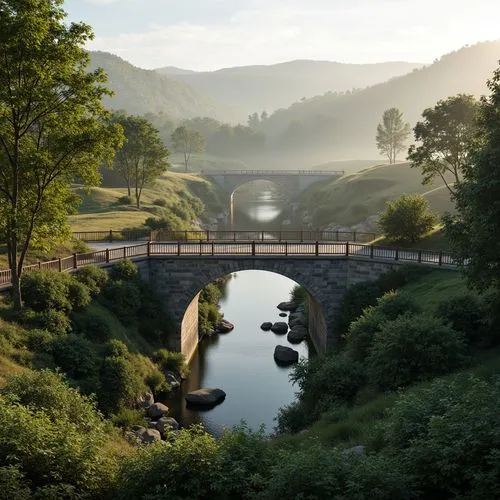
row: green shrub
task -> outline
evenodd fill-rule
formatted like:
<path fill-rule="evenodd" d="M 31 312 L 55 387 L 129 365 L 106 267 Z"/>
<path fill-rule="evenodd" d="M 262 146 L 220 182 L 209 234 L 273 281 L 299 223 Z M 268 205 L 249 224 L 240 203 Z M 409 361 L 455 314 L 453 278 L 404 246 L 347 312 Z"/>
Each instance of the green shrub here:
<path fill-rule="evenodd" d="M 105 425 L 92 402 L 67 386 L 60 375 L 47 370 L 40 372 L 28 372 L 9 378 L 0 399 L 0 467 L 16 467 L 24 478 L 24 485 L 32 490 L 29 498 L 101 498 L 112 482 L 113 470 L 107 445 Z M 4 491 L 6 498 L 14 498 L 9 491 Z"/>
<path fill-rule="evenodd" d="M 228 498 L 218 486 L 219 482 L 224 480 L 225 471 L 221 471 L 221 463 L 216 439 L 206 433 L 199 427 L 194 426 L 188 430 L 182 429 L 175 440 L 156 445 L 142 447 L 128 460 L 123 461 L 119 482 L 118 498 L 122 500 L 135 500 L 139 498 L 147 498 L 153 500 L 159 500 L 163 498 L 198 500 L 207 500 Z"/>
<path fill-rule="evenodd" d="M 163 198 L 158 198 L 153 201 L 153 205 L 155 205 L 161 207 L 166 207 L 167 205 L 167 200 Z"/>
<path fill-rule="evenodd" d="M 52 271 L 36 271 L 34 272 L 26 273 L 21 280 L 21 289 L 25 305 L 30 308 L 38 312 L 45 311 L 50 309 L 67 312 L 71 311 L 72 305 L 69 299 L 69 283 L 71 279 L 69 275 Z"/>
<path fill-rule="evenodd" d="M 62 311 L 50 309 L 45 311 L 36 313 L 27 313 L 26 317 L 27 321 L 27 324 L 35 328 L 44 329 L 58 336 L 63 336 L 71 330 L 71 323 L 67 315 Z"/>
<path fill-rule="evenodd" d="M 27 485 L 26 480 L 18 465 L 10 465 L 4 467 L 0 465 L 0 498 L 12 500 L 29 500 L 32 498 L 31 491 Z"/>
<path fill-rule="evenodd" d="M 91 265 L 80 268 L 74 275 L 77 280 L 87 286 L 92 296 L 95 296 L 99 294 L 106 283 L 108 279 L 108 274 L 105 270 L 100 268 L 96 266 Z"/>
<path fill-rule="evenodd" d="M 104 356 L 109 357 L 126 357 L 129 355 L 129 351 L 127 345 L 123 342 L 117 339 L 112 339 L 105 345 Z"/>
<path fill-rule="evenodd" d="M 68 297 L 73 309 L 76 310 L 81 310 L 86 308 L 90 304 L 91 300 L 91 296 L 89 288 L 84 284 L 74 279 L 71 279 L 68 284 Z"/>
<path fill-rule="evenodd" d="M 144 425 L 144 410 L 140 410 L 128 408 L 120 408 L 116 414 L 112 416 L 111 420 L 114 425 L 123 429 L 127 429 L 135 425 Z"/>
<path fill-rule="evenodd" d="M 155 396 L 161 392 L 169 392 L 170 388 L 167 382 L 164 374 L 159 371 L 154 371 L 148 375 L 145 380 L 146 384 L 150 390 Z"/>
<path fill-rule="evenodd" d="M 211 283 L 204 287 L 200 294 L 199 298 L 199 302 L 205 302 L 217 305 L 222 297 L 222 293 L 215 283 Z"/>
<path fill-rule="evenodd" d="M 464 361 L 465 345 L 463 334 L 455 331 L 449 326 L 444 324 L 438 319 L 425 314 L 404 315 L 383 324 L 379 331 L 375 332 L 372 345 L 367 360 L 368 374 L 371 380 L 384 390 L 392 390 L 402 387 L 449 372 L 463 365 Z"/>
<path fill-rule="evenodd" d="M 146 388 L 140 376 L 135 370 L 133 365 L 129 359 L 125 357 L 112 356 L 104 358 L 100 373 L 100 382 L 99 401 L 100 405 L 107 414 L 116 414 L 121 408 L 134 406 L 141 393 L 145 392 Z"/>
<path fill-rule="evenodd" d="M 352 358 L 358 361 L 364 361 L 372 344 L 374 338 L 374 334 L 379 331 L 382 325 L 386 321 L 393 320 L 403 314 L 414 314 L 420 312 L 421 308 L 413 300 L 407 293 L 389 291 L 381 297 L 377 299 L 376 305 L 366 308 L 361 316 L 350 324 L 349 329 L 346 335 L 346 348 Z"/>
<path fill-rule="evenodd" d="M 408 479 L 395 460 L 390 457 L 373 455 L 361 456 L 351 453 L 346 454 L 335 448 L 326 448 L 317 443 L 312 446 L 296 450 L 279 450 L 278 456 L 270 470 L 265 490 L 261 498 L 276 500 L 285 498 L 306 499 L 358 499 L 401 500 L 410 498 L 411 486 Z"/>
<path fill-rule="evenodd" d="M 45 352 L 49 350 L 54 339 L 54 334 L 47 330 L 39 329 L 31 329 L 27 331 L 28 340 L 27 340 L 29 349 L 36 352 Z"/>
<path fill-rule="evenodd" d="M 404 194 L 395 200 L 386 202 L 385 211 L 380 214 L 380 218 L 379 225 L 386 238 L 397 241 L 411 243 L 418 241 L 422 236 L 433 228 L 437 221 L 436 215 L 430 212 L 428 208 L 428 202 L 421 194 Z"/>
<path fill-rule="evenodd" d="M 308 304 L 309 295 L 307 291 L 303 286 L 299 285 L 295 285 L 290 293 L 290 301 L 297 304 Z"/>
<path fill-rule="evenodd" d="M 125 259 L 119 261 L 115 263 L 111 271 L 111 278 L 116 281 L 123 281 L 136 280 L 138 277 L 138 270 L 136 265 L 130 260 Z"/>
<path fill-rule="evenodd" d="M 52 353 L 56 363 L 66 375 L 74 379 L 79 379 L 91 377 L 97 375 L 98 365 L 98 358 L 92 344 L 86 339 L 79 335 L 70 334 L 66 336 L 54 339 L 52 346 Z"/>
<path fill-rule="evenodd" d="M 198 306 L 198 314 L 199 330 L 202 335 L 208 334 L 214 330 L 215 326 L 222 320 L 223 316 L 219 310 L 217 305 L 206 302 L 201 302 Z"/>
<path fill-rule="evenodd" d="M 151 357 L 156 364 L 164 371 L 171 371 L 179 374 L 185 376 L 190 371 L 185 361 L 184 355 L 182 353 L 169 351 L 166 349 L 159 349 L 153 353 Z"/>
<path fill-rule="evenodd" d="M 137 285 L 134 281 L 115 281 L 113 280 L 108 282 L 104 290 L 104 296 L 109 302 L 109 306 L 114 313 L 123 320 L 131 321 L 137 318 L 137 314 L 141 306 L 141 296 L 140 291 Z"/>
<path fill-rule="evenodd" d="M 73 317 L 74 329 L 89 339 L 96 342 L 106 342 L 111 338 L 112 332 L 110 325 L 102 315 L 89 312 L 84 313 L 86 314 L 74 315 Z"/>
<path fill-rule="evenodd" d="M 484 330 L 483 319 L 484 312 L 480 302 L 479 297 L 475 294 L 469 292 L 456 296 L 447 298 L 438 303 L 435 314 L 445 322 L 449 322 L 454 330 L 462 332 L 470 343 L 475 343 L 480 340 L 482 331 Z"/>
<path fill-rule="evenodd" d="M 120 205 L 131 205 L 133 204 L 133 200 L 131 196 L 130 196 L 125 195 L 118 198 L 116 203 Z"/>
<path fill-rule="evenodd" d="M 400 456 L 406 473 L 415 477 L 421 498 L 462 498 L 481 499 L 498 498 L 500 492 L 498 478 L 500 467 L 500 428 L 498 420 L 498 410 L 500 403 L 500 381 L 485 381 L 462 374 L 451 379 L 435 381 L 429 388 L 402 395 L 389 411 L 387 419 L 380 423 L 389 452 Z"/>

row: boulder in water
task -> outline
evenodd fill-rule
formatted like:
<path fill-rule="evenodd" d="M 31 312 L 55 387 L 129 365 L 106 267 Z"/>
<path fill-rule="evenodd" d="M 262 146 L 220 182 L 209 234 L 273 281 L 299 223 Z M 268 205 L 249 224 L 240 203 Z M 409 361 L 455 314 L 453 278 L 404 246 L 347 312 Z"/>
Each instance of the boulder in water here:
<path fill-rule="evenodd" d="M 262 323 L 260 328 L 265 331 L 270 331 L 273 325 L 271 322 L 265 322 L 263 323 Z"/>
<path fill-rule="evenodd" d="M 297 304 L 293 302 L 282 302 L 276 307 L 282 311 L 292 311 L 296 310 L 297 306 Z"/>
<path fill-rule="evenodd" d="M 212 407 L 223 402 L 227 394 L 222 390 L 218 388 L 202 388 L 197 390 L 190 392 L 185 396 L 185 400 L 189 405 L 205 407 Z"/>
<path fill-rule="evenodd" d="M 287 339 L 288 341 L 293 344 L 297 344 L 304 340 L 308 335 L 308 329 L 303 326 L 299 325 L 294 327 L 288 332 Z"/>
<path fill-rule="evenodd" d="M 272 325 L 271 329 L 274 333 L 279 334 L 286 334 L 288 330 L 288 326 L 287 323 L 283 322 L 277 322 Z"/>
<path fill-rule="evenodd" d="M 287 366 L 298 362 L 299 356 L 299 352 L 291 348 L 284 346 L 279 345 L 275 347 L 274 356 L 276 363 L 283 366 Z"/>
<path fill-rule="evenodd" d="M 235 325 L 226 320 L 221 320 L 223 321 L 219 322 L 215 328 L 216 333 L 227 333 L 233 330 Z"/>

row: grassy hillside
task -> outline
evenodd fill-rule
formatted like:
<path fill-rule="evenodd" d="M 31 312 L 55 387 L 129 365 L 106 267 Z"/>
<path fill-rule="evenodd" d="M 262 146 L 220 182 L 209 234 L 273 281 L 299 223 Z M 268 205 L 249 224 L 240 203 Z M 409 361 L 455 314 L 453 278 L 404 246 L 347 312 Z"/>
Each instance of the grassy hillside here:
<path fill-rule="evenodd" d="M 404 193 L 421 193 L 428 198 L 431 209 L 439 213 L 452 210 L 452 204 L 450 200 L 448 191 L 443 186 L 425 186 L 421 184 L 422 177 L 419 169 L 411 168 L 408 162 L 394 165 L 382 165 L 369 168 L 353 174 L 349 174 L 325 184 L 315 184 L 305 191 L 300 200 L 300 208 L 313 216 L 313 227 L 321 227 L 333 222 L 350 226 L 361 222 L 369 216 L 379 213 L 384 207 L 387 200 L 393 199 Z"/>
<path fill-rule="evenodd" d="M 91 69 L 102 67 L 108 75 L 110 88 L 116 93 L 113 97 L 105 99 L 106 105 L 112 109 L 123 110 L 131 114 L 144 114 L 150 112 L 158 113 L 163 112 L 176 119 L 190 118 L 196 116 L 207 116 L 231 121 L 234 117 L 229 107 L 221 103 L 217 103 L 202 92 L 193 88 L 186 84 L 161 75 L 154 71 L 137 68 L 119 57 L 105 52 L 91 52 Z"/>
<path fill-rule="evenodd" d="M 144 189 L 142 197 L 141 209 L 137 209 L 132 205 L 123 205 L 118 202 L 119 198 L 127 194 L 126 188 L 106 188 L 100 187 L 92 188 L 88 191 L 80 186 L 74 189 L 83 197 L 78 214 L 69 217 L 69 221 L 74 231 L 113 230 L 140 226 L 149 217 L 153 215 L 160 215 L 163 210 L 171 211 L 185 203 L 190 204 L 192 198 L 199 198 L 205 206 L 203 217 L 219 212 L 225 208 L 223 193 L 206 180 L 200 177 L 190 174 L 168 172 L 157 180 L 153 186 Z M 166 208 L 159 207 L 152 202 L 159 199 L 165 200 Z"/>
<path fill-rule="evenodd" d="M 369 86 L 409 72 L 423 65 L 418 63 L 396 62 L 389 62 L 374 64 L 349 64 L 325 61 L 297 60 L 271 65 L 247 66 L 223 69 L 209 72 L 191 72 L 168 67 L 155 70 L 160 74 L 168 76 L 177 81 L 185 83 L 219 101 L 224 102 L 241 110 L 241 119 L 245 122 L 248 114 L 265 110 L 269 113 L 286 106 L 304 97 L 309 97 L 331 91 L 342 91 Z"/>

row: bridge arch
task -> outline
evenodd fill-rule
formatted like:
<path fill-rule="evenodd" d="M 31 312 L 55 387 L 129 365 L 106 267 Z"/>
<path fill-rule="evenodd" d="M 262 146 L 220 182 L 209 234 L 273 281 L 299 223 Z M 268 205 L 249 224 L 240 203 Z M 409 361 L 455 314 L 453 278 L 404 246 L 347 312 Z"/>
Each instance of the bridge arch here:
<path fill-rule="evenodd" d="M 226 261 L 224 266 L 209 267 L 204 273 L 200 273 L 190 284 L 183 295 L 179 312 L 183 310 L 182 318 L 178 317 L 174 319 L 179 326 L 181 352 L 189 359 L 194 352 L 198 339 L 198 304 L 199 294 L 205 286 L 220 278 L 237 272 L 254 270 L 270 272 L 278 275 L 287 277 L 305 288 L 309 295 L 310 327 L 314 330 L 311 336 L 316 349 L 321 351 L 326 349 L 326 321 L 324 311 L 328 309 L 329 304 L 325 303 L 323 295 L 317 283 L 301 270 L 292 273 L 286 264 L 278 265 L 270 260 L 262 260 L 257 263 L 249 261 L 243 262 Z M 257 329 L 260 324 L 254 325 Z M 288 300 L 284 296 L 283 301 Z"/>

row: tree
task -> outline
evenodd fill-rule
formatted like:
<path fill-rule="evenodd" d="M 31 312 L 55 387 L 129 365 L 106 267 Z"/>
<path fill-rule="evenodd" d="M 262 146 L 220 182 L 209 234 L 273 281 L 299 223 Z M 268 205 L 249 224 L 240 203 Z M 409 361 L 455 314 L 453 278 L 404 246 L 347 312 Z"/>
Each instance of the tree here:
<path fill-rule="evenodd" d="M 412 145 L 409 150 L 408 157 L 412 167 L 422 168 L 423 184 L 430 184 L 435 177 L 440 177 L 452 195 L 456 194 L 453 186 L 457 186 L 461 180 L 463 171 L 468 162 L 470 149 L 477 140 L 478 127 L 476 121 L 479 102 L 471 95 L 460 94 L 438 102 L 435 107 L 426 109 L 422 114 L 424 120 L 417 123 L 414 129 L 415 140 L 420 142 L 420 146 Z M 449 182 L 447 176 L 451 176 L 453 182 Z"/>
<path fill-rule="evenodd" d="M 123 127 L 125 138 L 124 144 L 117 152 L 114 162 L 115 167 L 122 175 L 127 183 L 128 195 L 131 196 L 131 190 L 133 187 L 137 208 L 140 208 L 140 200 L 144 186 L 152 182 L 162 174 L 168 168 L 168 150 L 163 144 L 157 129 L 145 118 L 133 116 L 127 116 L 122 113 L 118 113 L 113 116 L 114 121 Z"/>
<path fill-rule="evenodd" d="M 259 114 L 257 112 L 253 112 L 255 113 L 248 115 L 247 124 L 250 129 L 255 130 L 258 126 L 260 122 Z"/>
<path fill-rule="evenodd" d="M 82 23 L 66 24 L 61 0 L 1 0 L 0 5 L 0 164 L 0 232 L 5 235 L 12 278 L 14 307 L 18 309 L 22 307 L 20 284 L 23 264 L 30 245 L 42 246 L 68 235 L 66 216 L 76 201 L 69 184 L 76 179 L 86 184 L 95 184 L 99 181 L 98 167 L 104 158 L 109 161 L 120 138 L 117 128 L 109 122 L 107 113 L 102 105 L 101 98 L 111 93 L 105 88 L 106 77 L 101 68 L 88 73 L 89 54 L 82 48 L 93 36 L 90 26 Z"/>
<path fill-rule="evenodd" d="M 482 144 L 474 146 L 468 157 L 468 161 L 463 171 L 463 179 L 455 189 L 456 214 L 445 216 L 445 230 L 450 240 L 455 257 L 459 262 L 467 263 L 465 271 L 471 285 L 483 290 L 491 286 L 497 287 L 500 283 L 500 241 L 498 237 L 500 230 L 500 161 L 500 68 L 498 68 L 487 84 L 491 94 L 481 99 L 478 121 L 479 132 L 482 138 Z"/>
<path fill-rule="evenodd" d="M 395 164 L 397 153 L 405 149 L 405 142 L 410 134 L 410 127 L 409 123 L 404 123 L 402 118 L 403 114 L 396 108 L 390 108 L 383 113 L 382 123 L 377 126 L 376 143 L 380 153 L 387 156 L 390 164 Z"/>
<path fill-rule="evenodd" d="M 424 197 L 418 194 L 404 194 L 395 200 L 386 202 L 386 206 L 385 211 L 380 214 L 380 219 L 379 224 L 385 236 L 390 239 L 404 242 L 413 243 L 419 239 L 435 225 L 437 217 L 428 210 L 428 202 Z"/>
<path fill-rule="evenodd" d="M 184 125 L 176 128 L 172 134 L 171 138 L 173 142 L 174 150 L 183 154 L 184 159 L 185 171 L 187 172 L 190 159 L 193 153 L 201 153 L 204 149 L 204 141 L 203 137 L 199 132 L 188 129 Z"/>

